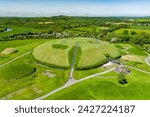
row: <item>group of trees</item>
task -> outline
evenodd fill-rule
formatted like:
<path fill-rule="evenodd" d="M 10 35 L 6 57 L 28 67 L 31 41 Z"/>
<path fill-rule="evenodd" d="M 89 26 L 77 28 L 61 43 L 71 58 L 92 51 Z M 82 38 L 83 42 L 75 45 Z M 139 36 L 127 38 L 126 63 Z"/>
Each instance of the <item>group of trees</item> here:
<path fill-rule="evenodd" d="M 40 29 L 44 30 L 41 32 L 35 32 L 37 33 L 30 32 L 23 34 L 13 34 L 12 36 L 8 37 L 0 37 L 1 38 L 0 40 L 5 40 L 22 39 L 43 38 L 47 39 L 54 38 L 75 37 L 78 36 L 87 37 L 91 37 L 107 41 L 114 42 L 128 42 L 140 45 L 140 46 L 144 46 L 146 44 L 150 44 L 150 34 L 144 32 L 140 33 L 138 33 L 135 31 L 129 31 L 125 29 L 122 33 L 123 34 L 118 34 L 114 33 L 115 31 L 116 30 L 127 27 L 126 23 L 131 23 L 136 24 L 136 25 L 140 23 L 142 25 L 149 24 L 149 22 L 148 21 L 144 22 L 138 22 L 138 20 L 127 20 L 126 18 L 122 17 L 79 17 L 59 16 L 54 16 L 56 17 L 42 18 L 1 18 L 0 27 L 0 33 L 4 31 L 6 27 L 14 26 L 18 27 L 27 28 Z M 98 26 L 109 27 L 108 29 L 98 30 L 95 28 L 93 28 L 93 31 L 87 31 L 83 32 L 77 31 L 73 31 L 70 29 L 80 27 L 85 27 L 87 26 Z M 115 23 L 119 23 L 121 24 L 117 25 L 115 25 Z M 123 24 L 120 22 L 124 22 L 124 24 Z"/>
<path fill-rule="evenodd" d="M 121 42 L 125 43 L 123 42 L 128 43 L 126 42 L 131 43 L 132 43 L 142 46 L 142 47 L 146 44 L 150 44 L 150 34 L 145 32 L 138 33 L 134 31 L 129 32 L 128 30 L 124 30 L 122 34 L 117 34 L 113 33 L 108 35 L 109 41 L 112 41 L 113 39 L 113 42 Z M 115 41 L 114 39 L 115 37 Z"/>

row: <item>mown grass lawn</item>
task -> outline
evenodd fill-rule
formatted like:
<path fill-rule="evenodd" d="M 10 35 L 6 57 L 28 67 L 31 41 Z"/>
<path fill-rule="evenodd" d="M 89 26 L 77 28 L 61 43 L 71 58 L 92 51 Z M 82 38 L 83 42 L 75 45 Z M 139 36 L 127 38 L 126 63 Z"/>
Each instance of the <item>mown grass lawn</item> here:
<path fill-rule="evenodd" d="M 90 79 L 80 83 L 74 85 L 68 88 L 58 92 L 47 98 L 45 99 L 64 100 L 90 100 L 88 99 L 97 100 L 141 100 L 145 99 L 149 100 L 150 98 L 150 74 L 146 74 L 135 70 L 131 69 L 131 74 L 127 76 L 128 80 L 128 84 L 123 86 L 119 84 L 118 83 L 117 78 L 113 78 L 113 77 L 117 77 L 117 74 L 114 72 L 109 73 L 105 75 L 100 76 L 96 78 Z"/>

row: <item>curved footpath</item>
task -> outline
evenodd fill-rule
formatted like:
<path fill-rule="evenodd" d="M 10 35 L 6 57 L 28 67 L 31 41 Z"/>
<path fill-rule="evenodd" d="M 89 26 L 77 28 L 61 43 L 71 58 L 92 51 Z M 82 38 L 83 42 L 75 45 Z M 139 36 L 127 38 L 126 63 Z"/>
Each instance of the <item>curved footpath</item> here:
<path fill-rule="evenodd" d="M 139 69 L 131 66 L 127 66 L 126 64 L 126 67 L 131 68 L 144 73 L 149 74 L 150 74 L 150 72 Z"/>
<path fill-rule="evenodd" d="M 24 56 L 32 52 L 30 51 L 28 51 L 28 52 L 17 57 L 16 57 L 13 59 L 1 65 L 0 64 L 0 68 L 18 59 L 19 59 Z"/>

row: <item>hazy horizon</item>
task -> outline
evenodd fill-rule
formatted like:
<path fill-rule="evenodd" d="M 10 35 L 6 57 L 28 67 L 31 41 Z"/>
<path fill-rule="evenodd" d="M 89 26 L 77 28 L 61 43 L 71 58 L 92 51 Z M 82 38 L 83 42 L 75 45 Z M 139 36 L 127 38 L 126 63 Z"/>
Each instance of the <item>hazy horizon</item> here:
<path fill-rule="evenodd" d="M 26 17 L 38 17 L 45 16 L 43 17 L 50 16 L 62 15 L 73 16 L 150 16 L 150 9 L 149 4 L 150 6 L 150 1 L 148 0 L 0 0 L 0 16 L 9 17 L 7 16 Z"/>

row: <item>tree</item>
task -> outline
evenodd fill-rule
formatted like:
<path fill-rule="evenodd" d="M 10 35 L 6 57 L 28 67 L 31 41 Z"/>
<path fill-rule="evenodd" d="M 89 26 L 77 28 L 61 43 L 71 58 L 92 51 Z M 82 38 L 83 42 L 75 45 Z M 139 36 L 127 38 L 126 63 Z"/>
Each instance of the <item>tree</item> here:
<path fill-rule="evenodd" d="M 127 79 L 124 72 L 120 72 L 118 75 L 118 82 L 123 85 L 128 83 L 127 80 Z"/>
<path fill-rule="evenodd" d="M 138 34 L 134 31 L 131 31 L 131 35 L 133 35 Z"/>
<path fill-rule="evenodd" d="M 124 30 L 123 33 L 124 35 L 128 35 L 129 33 L 129 31 L 128 30 Z"/>

